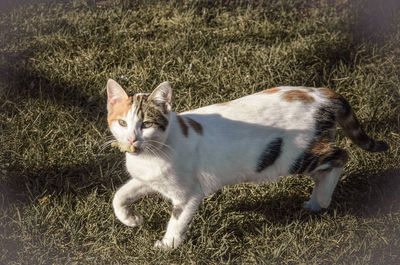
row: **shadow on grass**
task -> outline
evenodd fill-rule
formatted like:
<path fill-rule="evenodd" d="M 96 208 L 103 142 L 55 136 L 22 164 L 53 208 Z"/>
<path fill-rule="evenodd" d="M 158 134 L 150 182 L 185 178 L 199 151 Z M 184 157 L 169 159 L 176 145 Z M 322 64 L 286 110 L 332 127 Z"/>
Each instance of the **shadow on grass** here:
<path fill-rule="evenodd" d="M 341 210 L 350 212 L 355 215 L 360 216 L 366 216 L 383 215 L 399 210 L 400 194 L 400 168 L 395 168 L 384 171 L 381 173 L 357 173 L 351 174 L 346 178 L 338 183 L 338 185 L 334 193 L 332 207 Z"/>
<path fill-rule="evenodd" d="M 104 168 L 115 165 L 118 160 L 111 156 L 98 156 L 91 163 L 68 167 L 57 167 L 49 168 L 44 165 L 37 169 L 25 168 L 16 161 L 8 161 L 12 159 L 24 159 L 15 147 L 24 148 L 19 142 L 8 144 L 9 140 L 14 138 L 13 134 L 17 134 L 14 130 L 23 130 L 19 127 L 14 128 L 5 121 L 1 121 L 0 126 L 3 130 L 0 135 L 5 145 L 1 142 L 0 165 L 0 207 L 6 207 L 10 204 L 17 203 L 26 203 L 43 195 L 65 193 L 76 193 L 83 189 L 97 188 L 112 185 L 110 180 L 102 177 Z M 56 79 L 52 81 L 46 78 L 34 70 L 30 70 L 28 62 L 33 53 L 27 50 L 8 54 L 2 53 L 0 58 L 4 59 L 0 62 L 0 81 L 7 86 L 0 87 L 1 97 L 0 101 L 1 111 L 4 116 L 19 120 L 25 112 L 30 113 L 31 109 L 26 105 L 30 99 L 40 102 L 44 101 L 56 106 L 61 106 L 60 111 L 68 111 L 69 107 L 77 108 L 83 110 L 70 119 L 78 121 L 82 118 L 94 124 L 102 126 L 104 119 L 104 129 L 106 125 L 106 116 L 105 99 L 97 97 L 91 97 L 84 93 L 81 88 L 73 84 L 68 84 Z M 75 124 L 71 123 L 63 129 L 73 128 Z M 51 123 L 52 114 L 49 112 L 48 116 Z M 38 144 L 43 146 L 43 142 Z M 60 126 L 56 123 L 55 127 Z"/>
<path fill-rule="evenodd" d="M 99 158 L 91 163 L 74 167 L 64 167 L 42 168 L 36 171 L 30 171 L 21 167 L 9 168 L 5 179 L 0 179 L 0 206 L 7 207 L 11 204 L 18 203 L 29 203 L 33 200 L 37 200 L 49 195 L 68 194 L 72 194 L 77 195 L 81 192 L 85 192 L 96 189 L 100 193 L 107 193 L 114 190 L 114 188 L 120 186 L 122 182 L 117 178 L 128 178 L 124 171 L 123 160 L 117 159 L 112 155 Z"/>
<path fill-rule="evenodd" d="M 362 0 L 357 8 L 353 8 L 352 18 L 354 22 L 351 24 L 350 31 L 356 44 L 361 44 L 367 41 L 373 42 L 381 45 L 385 45 L 385 37 L 396 32 L 396 13 L 400 8 L 400 1 L 396 0 L 387 0 L 383 1 L 377 0 Z"/>
<path fill-rule="evenodd" d="M 4 92 L 6 100 L 19 104 L 24 103 L 27 98 L 39 99 L 42 100 L 49 101 L 58 105 L 78 107 L 83 110 L 86 118 L 91 121 L 96 121 L 100 118 L 106 116 L 106 98 L 101 98 L 95 95 L 89 95 L 84 92 L 82 92 L 83 88 L 77 85 L 63 82 L 60 79 L 50 80 L 34 70 L 30 70 L 28 66 L 20 62 L 14 62 L 18 64 L 21 63 L 18 68 L 8 67 L 8 65 L 14 64 L 12 59 L 5 64 L 0 66 L 5 73 L 8 85 Z M 17 58 L 21 55 L 15 55 Z"/>
<path fill-rule="evenodd" d="M 310 198 L 299 195 L 290 195 L 280 194 L 279 189 L 274 193 L 264 197 L 260 200 L 252 200 L 250 195 L 237 200 L 231 206 L 224 209 L 227 212 L 236 212 L 245 216 L 253 213 L 262 215 L 270 222 L 274 224 L 286 225 L 295 221 L 307 222 L 311 218 L 322 218 L 321 213 L 325 212 L 332 216 L 351 213 L 350 214 L 358 216 L 372 216 L 391 213 L 398 210 L 400 199 L 400 169 L 390 169 L 378 174 L 361 173 L 351 174 L 344 180 L 339 182 L 335 190 L 330 207 L 320 213 L 315 213 L 302 209 L 302 203 Z M 251 231 L 260 230 L 265 225 L 265 221 L 257 222 L 251 218 L 250 222 L 244 222 L 241 226 L 239 230 Z M 311 197 L 311 189 L 309 193 Z"/>
<path fill-rule="evenodd" d="M 52 2 L 67 2 L 63 0 L 55 0 L 57 1 L 51 0 L 2 0 L 0 3 L 0 12 L 4 12 L 4 13 L 12 11 L 14 9 L 18 8 L 22 8 L 27 5 L 30 4 L 46 3 L 48 4 Z"/>

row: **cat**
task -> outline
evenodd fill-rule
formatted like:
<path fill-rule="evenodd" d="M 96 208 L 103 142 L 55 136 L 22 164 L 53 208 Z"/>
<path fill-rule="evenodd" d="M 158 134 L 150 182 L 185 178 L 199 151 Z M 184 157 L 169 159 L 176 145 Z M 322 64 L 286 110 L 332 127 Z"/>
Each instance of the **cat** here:
<path fill-rule="evenodd" d="M 131 179 L 116 191 L 112 204 L 116 217 L 125 225 L 133 227 L 143 224 L 143 216 L 131 211 L 129 205 L 148 193 L 158 193 L 172 202 L 173 210 L 164 237 L 155 243 L 155 247 L 167 249 L 179 247 L 185 239 L 185 235 L 191 221 L 202 200 L 224 186 L 246 182 L 258 182 L 273 181 L 290 174 L 303 174 L 311 176 L 316 181 L 310 199 L 302 207 L 312 211 L 318 211 L 329 206 L 331 197 L 348 157 L 346 150 L 333 146 L 336 122 L 343 128 L 345 133 L 356 145 L 370 152 L 386 151 L 389 147 L 385 142 L 373 140 L 365 134 L 347 101 L 339 94 L 326 88 L 290 87 L 278 87 L 266 90 L 228 102 L 212 105 L 181 113 L 172 112 L 172 90 L 169 82 L 163 82 L 150 93 L 137 93 L 129 96 L 116 81 L 109 79 L 107 83 L 107 104 L 109 129 L 120 144 L 133 147 L 126 154 L 126 167 Z"/>

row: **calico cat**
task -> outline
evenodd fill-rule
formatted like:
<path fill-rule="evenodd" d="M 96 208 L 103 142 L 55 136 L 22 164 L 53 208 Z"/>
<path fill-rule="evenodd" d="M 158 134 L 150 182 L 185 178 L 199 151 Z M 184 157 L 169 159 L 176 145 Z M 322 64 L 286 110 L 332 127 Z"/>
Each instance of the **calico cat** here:
<path fill-rule="evenodd" d="M 332 194 L 348 157 L 346 151 L 333 146 L 336 122 L 341 126 L 346 134 L 356 145 L 370 152 L 379 152 L 387 150 L 388 146 L 385 142 L 373 140 L 364 133 L 349 104 L 342 96 L 326 88 L 288 87 L 272 88 L 228 102 L 212 105 L 181 113 L 173 112 L 171 108 L 172 89 L 169 82 L 162 82 L 151 94 L 139 93 L 129 96 L 119 84 L 110 78 L 107 83 L 108 103 L 108 125 L 113 135 L 120 144 L 128 146 L 126 154 L 126 167 L 132 178 L 116 192 L 113 201 L 113 206 L 116 217 L 127 226 L 135 227 L 143 223 L 142 216 L 130 210 L 129 205 L 148 193 L 156 192 L 173 202 L 173 210 L 163 239 L 155 243 L 155 247 L 168 248 L 176 248 L 184 241 L 186 232 L 193 217 L 203 198 L 210 195 L 222 187 L 243 182 L 261 182 L 277 180 L 281 176 L 293 174 L 305 174 L 310 176 L 316 181 L 310 200 L 304 203 L 304 208 L 314 211 L 318 211 L 329 206 Z"/>

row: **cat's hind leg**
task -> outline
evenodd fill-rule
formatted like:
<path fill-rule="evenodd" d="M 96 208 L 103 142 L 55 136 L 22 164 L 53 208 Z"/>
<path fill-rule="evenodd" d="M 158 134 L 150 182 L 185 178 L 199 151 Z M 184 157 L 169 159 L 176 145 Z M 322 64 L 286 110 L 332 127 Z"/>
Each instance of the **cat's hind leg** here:
<path fill-rule="evenodd" d="M 315 212 L 317 212 L 321 210 L 321 206 L 318 204 L 316 196 L 316 188 L 317 184 L 315 183 L 310 200 L 304 202 L 303 207 L 305 209 Z"/>
<path fill-rule="evenodd" d="M 345 164 L 348 158 L 348 155 L 346 151 L 338 148 L 333 148 L 328 152 L 318 158 L 318 165 L 310 174 L 315 181 L 315 185 L 313 190 L 312 195 L 310 200 L 304 203 L 304 208 L 313 211 L 318 211 L 322 208 L 327 208 L 330 204 L 332 195 L 335 188 L 342 172 Z"/>
<path fill-rule="evenodd" d="M 130 179 L 128 182 L 118 189 L 114 196 L 113 201 L 113 206 L 114 212 L 117 218 L 123 223 L 128 226 L 133 227 L 141 225 L 143 222 L 143 217 L 140 215 L 131 211 L 129 208 L 130 205 L 136 201 L 141 197 L 153 191 L 147 186 L 143 184 L 139 181 L 135 179 Z"/>

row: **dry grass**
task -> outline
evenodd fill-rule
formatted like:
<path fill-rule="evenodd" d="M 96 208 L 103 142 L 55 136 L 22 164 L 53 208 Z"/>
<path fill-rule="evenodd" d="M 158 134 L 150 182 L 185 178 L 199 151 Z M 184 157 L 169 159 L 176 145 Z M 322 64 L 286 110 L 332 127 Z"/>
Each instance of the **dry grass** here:
<path fill-rule="evenodd" d="M 15 6 L 10 2 L 0 17 L 0 264 L 214 264 L 218 263 L 341 264 L 400 264 L 400 211 L 399 207 L 400 169 L 400 90 L 400 10 L 395 1 L 367 1 L 351 4 L 346 1 L 251 1 L 245 4 L 241 1 L 111 1 L 96 3 L 92 1 L 43 1 Z M 161 237 L 171 210 L 170 204 L 159 197 L 147 197 L 132 206 L 143 214 L 146 221 L 143 227 L 133 229 L 123 226 L 113 215 L 110 202 L 114 192 L 127 178 L 121 155 L 117 150 L 100 150 L 108 135 L 105 113 L 105 82 L 110 76 L 132 91 L 149 91 L 162 81 L 169 80 L 174 86 L 174 108 L 179 111 L 228 100 L 278 85 L 326 86 L 341 93 L 349 100 L 368 133 L 389 143 L 391 150 L 383 154 L 366 153 L 339 136 L 338 144 L 350 151 L 350 160 L 335 192 L 331 208 L 317 215 L 303 210 L 300 204 L 310 196 L 313 181 L 303 176 L 292 176 L 274 184 L 237 186 L 225 188 L 204 201 L 194 220 L 186 242 L 180 249 L 164 252 L 152 248 L 153 242 Z"/>

